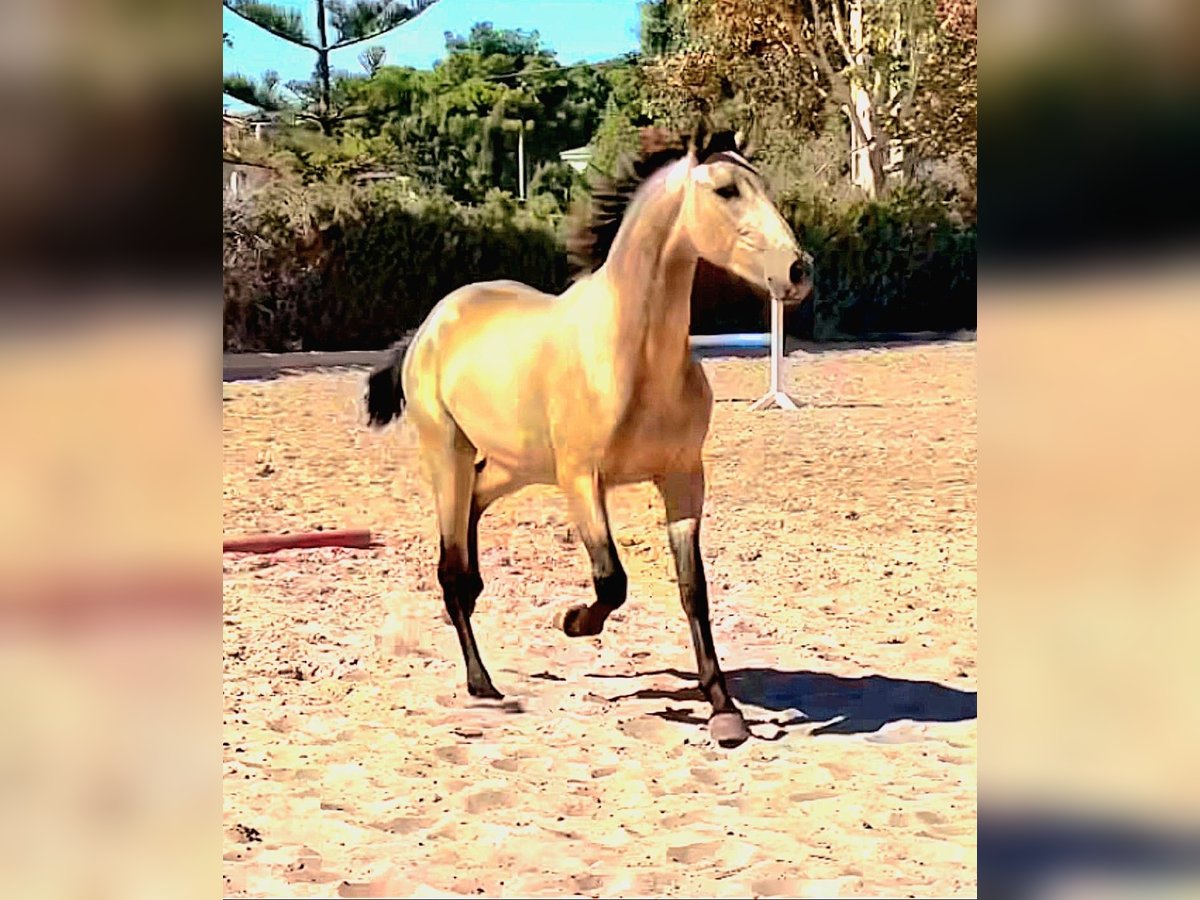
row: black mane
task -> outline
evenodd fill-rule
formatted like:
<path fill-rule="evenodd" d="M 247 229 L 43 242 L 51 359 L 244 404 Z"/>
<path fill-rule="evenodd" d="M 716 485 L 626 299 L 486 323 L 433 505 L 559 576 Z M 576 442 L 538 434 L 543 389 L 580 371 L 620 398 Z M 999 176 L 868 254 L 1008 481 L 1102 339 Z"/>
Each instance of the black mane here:
<path fill-rule="evenodd" d="M 659 169 L 684 157 L 688 153 L 689 139 L 685 134 L 668 132 L 658 128 L 645 128 L 640 131 L 641 154 L 635 159 L 625 156 L 618 162 L 614 176 L 596 175 L 592 177 L 590 201 L 579 205 L 573 213 L 567 240 L 567 247 L 574 278 L 597 270 L 606 260 L 630 202 L 639 187 Z M 698 161 L 703 162 L 713 156 L 725 152 L 739 152 L 734 131 L 719 131 L 712 134 L 702 144 L 697 154 Z"/>

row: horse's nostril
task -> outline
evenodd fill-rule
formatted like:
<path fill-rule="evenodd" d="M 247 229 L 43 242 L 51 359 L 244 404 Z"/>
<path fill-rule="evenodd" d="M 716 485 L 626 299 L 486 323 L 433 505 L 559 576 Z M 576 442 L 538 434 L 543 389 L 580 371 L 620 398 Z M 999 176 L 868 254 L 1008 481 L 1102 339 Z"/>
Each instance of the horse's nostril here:
<path fill-rule="evenodd" d="M 789 272 L 789 277 L 792 284 L 799 284 L 811 278 L 812 272 L 811 263 L 802 259 L 798 259 L 792 263 Z"/>

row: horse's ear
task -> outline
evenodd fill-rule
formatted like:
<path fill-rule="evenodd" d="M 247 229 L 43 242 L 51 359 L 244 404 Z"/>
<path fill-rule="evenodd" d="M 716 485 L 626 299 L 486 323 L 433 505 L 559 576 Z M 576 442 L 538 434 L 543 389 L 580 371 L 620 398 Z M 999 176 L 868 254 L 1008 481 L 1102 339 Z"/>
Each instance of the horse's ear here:
<path fill-rule="evenodd" d="M 758 147 L 758 141 L 759 135 L 755 120 L 753 116 L 748 124 L 736 132 L 735 141 L 737 152 L 747 160 L 752 159 Z"/>
<path fill-rule="evenodd" d="M 698 160 L 704 150 L 708 136 L 709 128 L 705 117 L 701 116 L 697 121 L 689 141 L 688 149 L 689 155 Z"/>
<path fill-rule="evenodd" d="M 745 130 L 739 130 L 735 136 L 737 151 L 742 157 L 748 160 L 752 159 L 757 149 L 756 137 Z"/>

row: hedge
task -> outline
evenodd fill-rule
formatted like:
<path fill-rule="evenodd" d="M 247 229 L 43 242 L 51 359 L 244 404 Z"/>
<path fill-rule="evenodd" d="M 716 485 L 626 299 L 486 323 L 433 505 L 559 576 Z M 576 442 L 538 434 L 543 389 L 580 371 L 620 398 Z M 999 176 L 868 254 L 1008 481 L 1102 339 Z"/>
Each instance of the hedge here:
<path fill-rule="evenodd" d="M 976 328 L 976 229 L 957 227 L 940 205 L 918 193 L 897 193 L 886 202 L 859 203 L 840 211 L 817 203 L 786 203 L 783 210 L 802 245 L 815 257 L 816 269 L 813 310 L 813 338 L 823 340 L 924 331 L 942 332 Z"/>
<path fill-rule="evenodd" d="M 384 347 L 418 325 L 441 297 L 465 283 L 498 278 L 514 279 L 553 293 L 565 288 L 569 275 L 560 222 L 538 218 L 498 192 L 481 207 L 462 206 L 442 197 L 419 196 L 393 183 L 373 186 L 318 185 L 305 188 L 274 185 L 224 209 L 225 350 L 372 349 Z M 906 193 L 883 203 L 864 203 L 840 210 L 816 202 L 780 204 L 802 244 L 817 260 L 814 302 L 788 316 L 789 331 L 798 336 L 826 340 L 905 331 L 945 331 L 975 327 L 975 231 L 956 227 L 936 203 Z M 765 329 L 766 299 L 730 277 L 710 269 L 699 274 L 693 304 L 693 332 L 700 333 Z"/>

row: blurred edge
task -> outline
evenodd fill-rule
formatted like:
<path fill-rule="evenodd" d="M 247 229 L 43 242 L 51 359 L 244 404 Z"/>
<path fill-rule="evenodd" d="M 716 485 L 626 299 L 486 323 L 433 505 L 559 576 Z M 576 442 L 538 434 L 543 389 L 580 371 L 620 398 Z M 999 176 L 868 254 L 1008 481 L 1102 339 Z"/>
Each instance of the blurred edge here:
<path fill-rule="evenodd" d="M 0 299 L 9 307 L 34 288 L 60 304 L 70 300 L 98 301 L 89 295 L 97 279 L 112 282 L 192 283 L 215 274 L 219 252 L 217 93 L 220 79 L 220 5 L 173 0 L 131 4 L 111 0 L 18 2 L 5 5 L 0 35 L 0 185 Z"/>
<path fill-rule="evenodd" d="M 978 885 L 982 897 L 1188 897 L 1200 895 L 1200 715 L 1194 689 L 1200 678 L 1194 641 L 1200 625 L 1200 523 L 1192 513 L 1200 499 L 1199 370 L 1192 345 L 1200 328 L 1200 204 L 1194 170 L 1200 155 L 1200 6 L 1180 0 L 1118 0 L 1102 5 L 1060 2 L 988 4 L 981 12 L 981 170 L 979 579 L 982 688 Z"/>
<path fill-rule="evenodd" d="M 981 11 L 980 84 L 982 165 L 981 200 L 982 265 L 1028 272 L 1104 263 L 1122 265 L 1137 259 L 1160 259 L 1195 251 L 1200 235 L 1200 194 L 1193 172 L 1200 147 L 1200 14 L 1189 0 L 1112 0 L 1102 5 L 1060 0 L 1041 2 L 986 3 Z"/>
<path fill-rule="evenodd" d="M 1193 512 L 1200 500 L 1200 420 L 1195 416 L 1200 378 L 1193 343 L 1200 326 L 1200 259 L 1180 254 L 1171 261 L 1081 266 L 1053 274 L 984 273 L 980 283 L 979 402 L 980 408 L 979 547 L 981 704 L 978 886 L 982 897 L 1180 897 L 1200 894 L 1200 721 L 1195 694 L 1198 673 L 1195 640 L 1200 628 L 1200 524 Z"/>
<path fill-rule="evenodd" d="M 0 12 L 0 323 L 0 742 L 0 875 L 6 897 L 217 897 L 221 889 L 220 419 L 219 146 L 216 91 L 220 82 L 220 4 L 184 1 L 137 3 L 16 0 Z"/>

